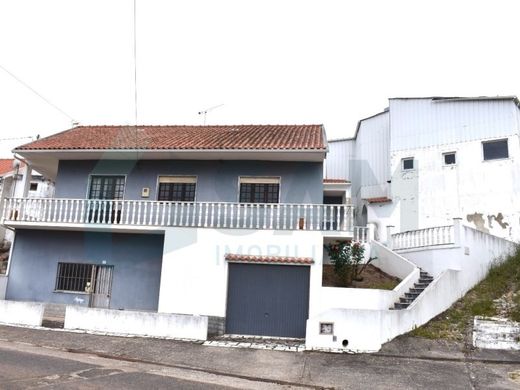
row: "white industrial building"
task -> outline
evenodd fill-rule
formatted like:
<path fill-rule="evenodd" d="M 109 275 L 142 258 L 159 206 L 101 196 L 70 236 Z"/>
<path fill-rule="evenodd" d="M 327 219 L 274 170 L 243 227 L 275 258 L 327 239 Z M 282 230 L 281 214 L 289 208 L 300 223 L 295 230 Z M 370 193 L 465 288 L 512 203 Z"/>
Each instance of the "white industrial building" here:
<path fill-rule="evenodd" d="M 345 179 L 351 182 L 352 203 L 356 206 L 358 223 L 362 225 L 366 222 L 376 224 L 376 237 L 386 240 L 386 226 L 393 226 L 395 233 L 450 224 L 453 218 L 462 218 L 464 224 L 500 237 L 516 240 L 520 239 L 520 138 L 520 104 L 515 96 L 497 97 L 449 98 L 441 97 L 415 98 L 391 98 L 387 109 L 370 117 L 360 120 L 354 138 L 329 141 L 329 151 L 326 162 L 325 177 L 331 179 Z"/>

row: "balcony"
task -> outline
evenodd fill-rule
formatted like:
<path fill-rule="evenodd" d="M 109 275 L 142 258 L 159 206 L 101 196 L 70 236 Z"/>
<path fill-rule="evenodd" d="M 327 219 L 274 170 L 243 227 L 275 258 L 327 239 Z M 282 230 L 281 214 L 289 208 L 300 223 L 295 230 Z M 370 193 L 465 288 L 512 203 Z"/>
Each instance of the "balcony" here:
<path fill-rule="evenodd" d="M 55 228 L 59 227 L 80 230 L 86 229 L 116 231 L 121 230 L 151 231 L 155 230 L 160 231 L 167 227 L 221 228 L 237 229 L 306 230 L 336 233 L 331 235 L 353 237 L 362 241 L 366 240 L 366 228 L 353 227 L 353 205 L 295 204 L 230 203 L 222 202 L 169 202 L 130 200 L 61 199 L 6 198 L 2 211 L 2 224 L 13 227 Z"/>

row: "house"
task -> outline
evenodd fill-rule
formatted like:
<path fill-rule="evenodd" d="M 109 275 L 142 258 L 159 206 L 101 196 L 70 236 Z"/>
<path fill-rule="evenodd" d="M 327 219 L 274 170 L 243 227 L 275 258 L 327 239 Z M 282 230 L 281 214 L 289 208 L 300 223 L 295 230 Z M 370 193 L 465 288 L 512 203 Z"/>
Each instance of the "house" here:
<path fill-rule="evenodd" d="M 42 198 L 51 197 L 53 193 L 53 183 L 43 177 L 39 174 L 29 169 L 28 166 L 21 161 L 16 159 L 0 159 L 0 209 L 3 207 L 5 198 L 17 198 L 26 196 L 30 198 Z M 0 225 L 0 286 L 5 285 L 1 280 L 5 274 L 7 269 L 10 244 L 13 238 L 13 232 Z"/>
<path fill-rule="evenodd" d="M 206 316 L 212 329 L 237 334 L 304 337 L 309 316 L 320 312 L 323 243 L 338 238 L 366 241 L 368 234 L 366 228 L 355 228 L 345 181 L 323 183 L 323 163 L 327 150 L 326 133 L 321 125 L 235 126 L 79 126 L 16 148 L 14 152 L 25 159 L 30 166 L 55 182 L 55 197 L 50 199 L 7 199 L 3 211 L 3 225 L 15 231 L 5 298 L 12 301 L 29 301 L 110 309 Z"/>
<path fill-rule="evenodd" d="M 467 224 L 483 232 L 518 241 L 520 237 L 520 206 L 520 106 L 518 98 L 512 96 L 494 97 L 466 97 L 393 98 L 389 100 L 389 107 L 381 112 L 359 121 L 354 138 L 329 141 L 329 152 L 325 166 L 325 177 L 351 181 L 352 200 L 355 206 L 357 223 L 363 226 L 367 222 L 376 224 L 376 237 L 386 240 L 386 226 L 393 226 L 395 233 L 451 224 L 452 218 L 459 217 Z"/>
<path fill-rule="evenodd" d="M 390 99 L 388 109 L 359 121 L 354 138 L 329 141 L 329 151 L 324 168 L 325 182 L 343 181 L 349 188 L 357 226 L 372 226 L 374 239 L 369 244 L 372 257 L 377 257 L 378 267 L 402 280 L 393 290 L 344 289 L 340 291 L 323 287 L 322 297 L 326 299 L 320 313 L 309 318 L 306 337 L 306 348 L 347 349 L 360 352 L 378 351 L 382 344 L 427 322 L 447 309 L 486 276 L 490 266 L 512 252 L 520 238 L 520 138 L 520 104 L 515 96 L 498 97 L 451 97 L 401 98 Z"/>

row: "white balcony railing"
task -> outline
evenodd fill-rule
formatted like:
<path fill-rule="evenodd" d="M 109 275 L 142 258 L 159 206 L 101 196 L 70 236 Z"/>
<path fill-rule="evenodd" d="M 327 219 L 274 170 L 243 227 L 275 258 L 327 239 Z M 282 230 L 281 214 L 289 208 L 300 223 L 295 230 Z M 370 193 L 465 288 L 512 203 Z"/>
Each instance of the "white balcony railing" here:
<path fill-rule="evenodd" d="M 295 204 L 226 203 L 222 202 L 170 202 L 126 200 L 60 199 L 50 199 L 8 198 L 4 203 L 2 213 L 2 222 L 6 224 L 17 222 L 52 224 L 86 224 L 109 225 L 146 226 L 163 227 L 167 226 L 221 228 L 258 229 L 292 230 L 353 231 L 353 207 L 349 205 Z M 357 228 L 356 234 L 363 239 L 367 233 Z"/>
<path fill-rule="evenodd" d="M 453 225 L 448 226 L 444 226 L 434 227 L 410 231 L 394 234 L 392 236 L 392 249 L 398 250 L 440 245 L 454 244 L 454 234 Z"/>

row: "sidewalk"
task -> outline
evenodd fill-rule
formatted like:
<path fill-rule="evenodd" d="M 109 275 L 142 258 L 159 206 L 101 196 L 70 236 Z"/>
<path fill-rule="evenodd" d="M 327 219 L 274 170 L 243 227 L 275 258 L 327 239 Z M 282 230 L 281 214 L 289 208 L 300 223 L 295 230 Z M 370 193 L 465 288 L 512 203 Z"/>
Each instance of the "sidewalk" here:
<path fill-rule="evenodd" d="M 311 352 L 290 352 L 206 346 L 199 343 L 143 338 L 116 337 L 48 330 L 0 326 L 0 339 L 7 342 L 23 343 L 77 353 L 95 354 L 102 357 L 160 364 L 167 366 L 244 378 L 260 379 L 271 383 L 303 385 L 313 388 L 325 387 L 336 388 L 365 388 L 384 389 L 392 387 L 404 388 L 438 388 L 463 389 L 470 388 L 476 380 L 481 388 L 517 388 L 508 378 L 509 373 L 520 369 L 520 353 L 510 353 L 482 351 L 464 354 L 460 345 L 413 338 L 401 338 L 389 344 L 378 354 L 364 354 L 354 355 Z"/>

